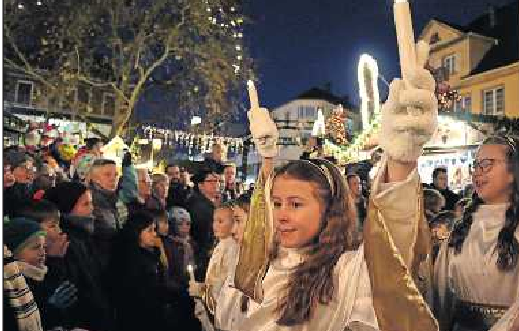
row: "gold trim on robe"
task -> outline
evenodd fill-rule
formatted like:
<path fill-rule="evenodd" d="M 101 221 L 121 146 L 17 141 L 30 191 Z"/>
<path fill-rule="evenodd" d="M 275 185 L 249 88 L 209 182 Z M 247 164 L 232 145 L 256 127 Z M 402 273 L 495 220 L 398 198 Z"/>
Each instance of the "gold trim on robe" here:
<path fill-rule="evenodd" d="M 368 220 L 365 224 L 364 235 L 364 246 L 365 258 L 370 277 L 373 303 L 380 330 L 385 331 L 438 331 L 438 324 L 424 298 L 430 295 L 431 264 L 429 259 L 430 245 L 429 231 L 424 219 L 421 186 L 420 182 L 417 187 L 419 199 L 409 203 L 416 203 L 418 212 L 418 225 L 415 242 L 411 246 L 411 254 L 399 251 L 394 242 L 382 213 L 371 198 L 369 205 Z M 411 261 L 411 271 L 404 260 Z"/>
<path fill-rule="evenodd" d="M 267 271 L 271 244 L 273 236 L 273 227 L 267 202 L 269 194 L 271 178 L 261 173 L 256 183 L 254 192 L 251 200 L 251 204 L 248 218 L 245 227 L 242 246 L 241 245 L 238 263 L 236 268 L 234 282 L 236 288 L 252 299 L 257 302 L 261 302 L 263 297 L 262 288 L 262 280 Z"/>

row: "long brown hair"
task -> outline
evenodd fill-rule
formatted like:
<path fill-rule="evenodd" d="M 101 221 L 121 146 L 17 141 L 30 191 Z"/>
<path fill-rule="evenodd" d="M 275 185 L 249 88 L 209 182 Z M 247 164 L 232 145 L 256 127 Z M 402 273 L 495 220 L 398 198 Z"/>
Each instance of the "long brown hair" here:
<path fill-rule="evenodd" d="M 314 159 L 316 160 L 293 161 L 282 167 L 275 172 L 274 178 L 283 176 L 317 184 L 319 198 L 325 204 L 326 209 L 320 231 L 307 253 L 304 260 L 292 273 L 286 286 L 284 295 L 279 300 L 277 310 L 279 317 L 277 324 L 285 326 L 291 326 L 301 324 L 311 319 L 316 304 L 328 305 L 331 301 L 334 290 L 333 277 L 333 270 L 340 257 L 345 251 L 353 249 L 353 227 L 352 206 L 347 185 L 339 169 L 328 161 Z M 275 258 L 278 252 L 276 244 L 270 258 Z"/>
<path fill-rule="evenodd" d="M 497 266 L 499 270 L 508 271 L 514 270 L 518 262 L 519 250 L 519 244 L 515 236 L 515 232 L 519 223 L 519 138 L 510 136 L 494 136 L 486 139 L 482 144 L 502 145 L 508 147 L 506 152 L 508 171 L 512 173 L 514 178 L 511 195 L 509 199 L 510 204 L 505 214 L 505 224 L 498 234 L 497 251 L 498 253 Z M 473 214 L 484 201 L 474 193 L 472 201 L 464 210 L 462 221 L 456 224 L 450 237 L 449 242 L 449 246 L 454 248 L 455 255 L 460 253 L 473 221 Z"/>

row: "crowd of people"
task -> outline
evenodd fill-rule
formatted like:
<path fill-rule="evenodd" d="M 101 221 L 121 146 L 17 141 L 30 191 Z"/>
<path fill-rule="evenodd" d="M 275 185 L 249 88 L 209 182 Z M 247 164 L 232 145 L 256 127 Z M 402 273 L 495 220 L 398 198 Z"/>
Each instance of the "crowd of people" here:
<path fill-rule="evenodd" d="M 19 276 L 11 286 L 24 279 L 24 288 L 31 290 L 21 298 L 14 294 L 4 278 L 4 324 L 7 330 L 28 330 L 25 326 L 32 325 L 31 330 L 71 329 L 76 328 L 90 330 L 165 330 L 182 326 L 184 330 L 201 330 L 202 326 L 195 315 L 195 301 L 189 295 L 189 266 L 194 268 L 195 280 L 203 281 L 215 246 L 215 238 L 223 240 L 239 235 L 231 231 L 239 205 L 250 196 L 236 180 L 236 168 L 234 164 L 221 162 L 221 148 L 215 148 L 205 161 L 199 163 L 193 173 L 173 163 L 167 166 L 164 173 L 151 173 L 145 168 L 136 169 L 130 153 L 126 153 L 119 170 L 115 161 L 103 157 L 101 150 L 104 143 L 100 138 L 90 138 L 71 161 L 65 162 L 55 151 L 61 143 L 59 139 L 49 146 L 28 150 L 18 146 L 9 147 L 3 152 L 4 168 L 4 272 L 10 268 Z M 225 205 L 227 212 L 220 218 L 220 208 Z"/>
<path fill-rule="evenodd" d="M 479 147 L 473 167 L 473 187 L 462 198 L 448 189 L 445 169 L 435 169 L 431 186 L 421 185 L 416 162 L 435 128 L 436 104 L 428 72 L 415 65 L 416 75 L 404 84 L 396 79 L 391 85 L 389 98 L 382 108 L 381 133 L 388 139 L 380 142 L 384 152 L 367 191 L 362 188 L 360 175 L 343 171 L 328 160 L 307 158 L 291 161 L 274 170 L 278 131 L 267 110 L 259 106 L 253 85 L 251 89 L 250 131 L 263 162 L 253 192 L 244 192 L 236 180 L 236 166 L 222 162 L 221 148 L 215 147 L 211 155 L 191 172 L 171 163 L 163 174 L 135 168 L 130 152 L 125 154 L 119 170 L 115 161 L 102 157 L 100 139 L 90 139 L 70 163 L 53 153 L 59 140 L 49 147 L 28 151 L 17 146 L 4 150 L 4 324 L 5 330 L 31 330 L 84 329 L 92 331 L 129 330 L 205 330 L 252 331 L 303 330 L 506 331 L 519 330 L 519 140 L 510 134 L 488 137 Z M 406 107 L 420 107 L 419 120 L 407 122 L 400 119 Z"/>

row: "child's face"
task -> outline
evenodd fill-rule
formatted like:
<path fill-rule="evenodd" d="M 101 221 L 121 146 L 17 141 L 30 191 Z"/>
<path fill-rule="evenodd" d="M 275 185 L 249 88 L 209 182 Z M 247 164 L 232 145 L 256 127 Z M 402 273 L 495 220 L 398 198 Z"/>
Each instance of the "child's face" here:
<path fill-rule="evenodd" d="M 165 218 L 160 220 L 159 219 L 157 233 L 161 236 L 167 236 L 169 231 L 169 225 L 166 219 Z"/>
<path fill-rule="evenodd" d="M 178 235 L 183 238 L 189 236 L 190 230 L 190 221 L 186 220 L 181 220 L 177 225 L 178 231 Z"/>
<path fill-rule="evenodd" d="M 246 222 L 248 217 L 247 213 L 241 208 L 240 207 L 236 207 L 233 211 L 233 221 L 234 219 L 232 230 L 232 235 L 235 240 L 240 244 L 242 243 L 243 239 L 243 235 L 245 227 Z"/>
<path fill-rule="evenodd" d="M 18 260 L 40 268 L 44 266 L 46 257 L 45 248 L 45 236 L 41 235 L 39 236 L 35 236 L 31 238 L 28 244 L 15 256 Z"/>
<path fill-rule="evenodd" d="M 156 224 L 152 223 L 141 232 L 139 238 L 139 246 L 143 248 L 152 248 L 156 246 L 156 238 L 157 240 L 155 225 Z"/>
<path fill-rule="evenodd" d="M 220 240 L 228 237 L 232 234 L 233 220 L 233 215 L 231 209 L 227 208 L 228 209 L 216 209 L 214 213 L 213 220 L 213 231 L 216 238 Z"/>
<path fill-rule="evenodd" d="M 49 217 L 51 218 L 45 219 L 44 220 L 44 221 L 40 223 L 41 229 L 47 233 L 47 240 L 51 242 L 55 241 L 60 235 L 62 231 L 61 230 L 59 222 L 59 218 Z"/>

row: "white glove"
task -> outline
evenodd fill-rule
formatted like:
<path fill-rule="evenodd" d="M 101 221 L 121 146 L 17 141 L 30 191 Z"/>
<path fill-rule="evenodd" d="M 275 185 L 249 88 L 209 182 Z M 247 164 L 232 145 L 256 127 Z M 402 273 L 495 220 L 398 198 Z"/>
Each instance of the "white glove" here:
<path fill-rule="evenodd" d="M 188 291 L 190 296 L 193 297 L 201 297 L 205 286 L 205 284 L 203 283 L 198 282 L 194 281 L 189 281 L 189 286 Z"/>
<path fill-rule="evenodd" d="M 271 119 L 269 111 L 265 108 L 260 108 L 259 105 L 257 94 L 253 81 L 248 81 L 248 88 L 251 107 L 247 115 L 250 123 L 250 129 L 252 136 L 260 155 L 269 158 L 276 156 L 278 153 L 277 143 L 279 135 L 276 125 L 272 119 Z"/>
<path fill-rule="evenodd" d="M 414 69 L 405 80 L 396 79 L 391 83 L 388 99 L 382 108 L 381 118 L 380 145 L 391 158 L 402 161 L 416 161 L 423 151 L 423 147 L 436 131 L 437 125 L 438 107 L 437 100 L 434 94 L 435 88 L 435 81 L 431 74 L 424 68 L 429 52 L 429 46 L 421 40 L 416 47 L 417 59 L 408 59 L 414 62 Z"/>

